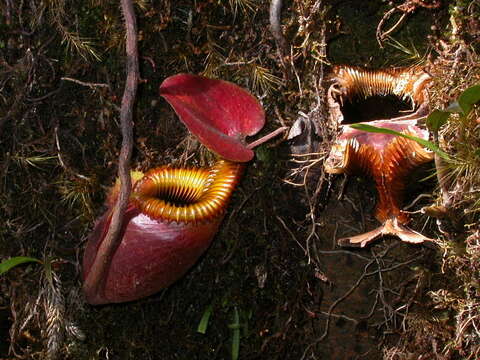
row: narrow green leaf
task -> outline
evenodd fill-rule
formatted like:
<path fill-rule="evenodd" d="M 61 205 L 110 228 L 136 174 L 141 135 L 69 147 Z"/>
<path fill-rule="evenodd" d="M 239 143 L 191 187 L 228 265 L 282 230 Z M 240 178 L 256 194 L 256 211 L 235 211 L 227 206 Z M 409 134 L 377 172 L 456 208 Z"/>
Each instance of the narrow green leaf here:
<path fill-rule="evenodd" d="M 426 124 L 428 129 L 434 132 L 438 132 L 441 127 L 442 126 L 446 123 L 450 115 L 449 113 L 444 111 L 438 110 L 434 110 L 433 112 L 429 114 L 426 120 Z"/>
<path fill-rule="evenodd" d="M 377 127 L 370 125 L 360 123 L 354 124 L 348 125 L 355 129 L 368 132 L 388 134 L 392 135 L 399 136 L 415 141 L 426 148 L 434 152 L 444 159 L 449 160 L 448 154 L 441 150 L 438 146 L 431 142 L 427 140 L 414 136 L 406 134 L 401 133 L 391 129 Z"/>
<path fill-rule="evenodd" d="M 232 349 L 231 354 L 232 360 L 237 360 L 239 356 L 240 340 L 240 323 L 239 314 L 236 306 L 234 309 L 234 321 L 232 325 L 233 332 L 232 337 Z"/>
<path fill-rule="evenodd" d="M 26 257 L 20 256 L 18 257 L 13 257 L 4 261 L 0 264 L 0 275 L 4 274 L 12 268 L 21 264 L 31 262 L 36 262 L 40 263 L 42 262 L 38 259 L 30 257 Z"/>
<path fill-rule="evenodd" d="M 209 305 L 204 312 L 201 319 L 197 329 L 197 332 L 202 333 L 200 334 L 205 334 L 208 327 L 209 320 L 213 309 L 213 305 Z"/>
<path fill-rule="evenodd" d="M 469 114 L 474 104 L 475 104 L 480 101 L 480 85 L 475 85 L 473 86 L 468 88 L 459 96 L 458 101 L 459 104 L 463 111 L 466 117 Z"/>

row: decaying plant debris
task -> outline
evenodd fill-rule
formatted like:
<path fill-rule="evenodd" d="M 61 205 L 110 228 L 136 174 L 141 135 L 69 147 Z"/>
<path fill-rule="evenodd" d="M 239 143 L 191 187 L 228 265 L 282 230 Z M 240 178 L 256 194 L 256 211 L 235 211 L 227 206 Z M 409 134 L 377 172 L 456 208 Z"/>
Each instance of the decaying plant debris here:
<path fill-rule="evenodd" d="M 388 239 L 359 251 L 336 248 L 334 240 L 376 227 L 372 214 L 375 191 L 368 181 L 324 174 L 322 165 L 338 132 L 337 125 L 329 122 L 324 103 L 332 64 L 379 68 L 416 65 L 424 68 L 434 80 L 429 90 L 431 108 L 444 109 L 465 89 L 480 82 L 478 3 L 470 0 L 440 1 L 396 0 L 392 2 L 315 0 L 271 1 L 277 8 L 270 12 L 270 3 L 253 0 L 206 1 L 135 1 L 141 76 L 134 117 L 133 169 L 145 170 L 166 163 L 204 165 L 213 160 L 194 138 L 188 136 L 157 92 L 162 79 L 177 73 L 195 73 L 231 81 L 252 91 L 261 101 L 268 115 L 264 134 L 281 126 L 291 126 L 291 139 L 260 146 L 233 200 L 223 226 L 207 254 L 183 280 L 149 299 L 115 306 L 91 307 L 79 296 L 81 258 L 87 234 L 100 213 L 106 190 L 116 177 L 121 140 L 118 115 L 125 81 L 125 32 L 119 2 L 54 0 L 0 1 L 0 261 L 16 256 L 31 256 L 43 261 L 20 265 L 0 276 L 0 358 L 41 359 L 211 359 L 216 358 L 321 359 L 477 359 L 480 355 L 480 241 L 479 214 L 480 208 L 479 111 L 476 107 L 466 119 L 454 114 L 438 133 L 438 143 L 455 161 L 445 165 L 452 177 L 438 188 L 432 168 L 421 174 L 406 203 L 416 228 L 437 241 L 435 249 L 403 244 Z M 197 326 L 206 313 L 210 315 L 205 331 L 197 333 Z M 276 17 L 274 34 L 269 31 L 272 15 Z M 285 43 L 278 39 L 278 25 Z"/>

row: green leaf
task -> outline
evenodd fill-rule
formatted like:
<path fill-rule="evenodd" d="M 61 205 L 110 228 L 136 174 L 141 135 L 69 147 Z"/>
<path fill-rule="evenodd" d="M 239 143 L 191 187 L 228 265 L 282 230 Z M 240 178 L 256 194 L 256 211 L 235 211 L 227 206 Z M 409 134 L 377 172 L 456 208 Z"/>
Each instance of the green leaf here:
<path fill-rule="evenodd" d="M 441 127 L 442 126 L 446 123 L 450 115 L 448 112 L 439 110 L 434 110 L 433 112 L 429 114 L 426 120 L 426 124 L 429 130 L 433 131 L 434 132 L 438 132 Z"/>
<path fill-rule="evenodd" d="M 431 142 L 427 140 L 414 136 L 406 134 L 401 133 L 391 129 L 377 127 L 370 125 L 360 123 L 354 124 L 348 125 L 355 129 L 368 132 L 388 134 L 392 135 L 399 136 L 415 141 L 426 148 L 434 152 L 441 157 L 447 160 L 450 159 L 447 153 L 441 150 L 438 146 Z"/>
<path fill-rule="evenodd" d="M 4 274 L 12 268 L 21 264 L 25 263 L 34 262 L 40 263 L 42 262 L 38 259 L 30 257 L 26 257 L 20 256 L 18 257 L 13 257 L 4 261 L 0 264 L 0 275 Z"/>
<path fill-rule="evenodd" d="M 459 104 L 463 111 L 465 116 L 469 114 L 472 109 L 473 105 L 480 101 L 480 85 L 475 85 L 473 86 L 468 88 L 459 96 L 458 101 Z"/>
<path fill-rule="evenodd" d="M 240 323 L 239 314 L 236 306 L 234 309 L 234 323 L 230 325 L 233 330 L 232 339 L 232 349 L 231 354 L 232 360 L 237 360 L 239 356 L 240 340 Z"/>
<path fill-rule="evenodd" d="M 197 333 L 198 332 L 202 334 L 205 334 L 208 326 L 209 320 L 213 309 L 213 305 L 209 305 L 204 312 L 201 319 L 197 329 Z"/>

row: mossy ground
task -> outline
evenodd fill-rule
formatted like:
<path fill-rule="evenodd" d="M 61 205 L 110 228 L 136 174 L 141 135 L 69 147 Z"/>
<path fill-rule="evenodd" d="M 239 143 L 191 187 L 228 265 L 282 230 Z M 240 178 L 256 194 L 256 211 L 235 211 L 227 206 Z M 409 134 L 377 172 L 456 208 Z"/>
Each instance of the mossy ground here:
<path fill-rule="evenodd" d="M 0 259 L 21 255 L 38 257 L 52 266 L 52 272 L 37 263 L 16 268 L 0 278 L 0 357 L 35 359 L 231 359 L 235 312 L 241 328 L 240 359 L 407 359 L 423 355 L 439 359 L 478 358 L 478 336 L 479 268 L 478 212 L 469 212 L 466 224 L 452 241 L 441 234 L 434 220 L 416 213 L 413 227 L 440 239 L 438 248 L 407 245 L 389 238 L 360 251 L 336 248 L 335 239 L 377 226 L 373 213 L 375 191 L 367 179 L 350 179 L 345 187 L 339 178 L 324 176 L 321 157 L 311 168 L 305 186 L 290 185 L 292 169 L 297 167 L 287 142 L 275 143 L 258 148 L 234 197 L 222 227 L 211 248 L 182 280 L 152 297 L 132 303 L 93 307 L 84 303 L 80 293 L 80 262 L 86 239 L 96 217 L 102 213 L 106 188 L 115 181 L 121 137 L 118 125 L 118 111 L 124 84 L 124 29 L 119 4 L 95 0 L 85 2 L 32 0 L 27 4 L 7 1 L 0 4 L 0 151 Z M 380 18 L 395 5 L 381 1 L 284 1 L 281 23 L 292 53 L 281 63 L 269 26 L 269 2 L 252 0 L 151 2 L 136 0 L 142 80 L 136 102 L 133 168 L 143 170 L 163 164 L 206 164 L 210 159 L 158 95 L 158 86 L 165 77 L 182 72 L 199 73 L 235 82 L 260 98 L 268 116 L 264 133 L 283 125 L 291 125 L 301 112 L 322 121 L 322 89 L 327 88 L 329 64 L 345 64 L 374 67 L 403 66 L 422 61 L 435 75 L 432 104 L 440 109 L 457 96 L 459 91 L 480 80 L 476 64 L 478 47 L 478 7 L 468 0 L 433 9 L 417 8 L 391 36 L 390 44 L 380 49 L 375 34 Z M 432 178 L 413 192 L 434 194 L 415 206 L 430 205 L 437 195 Z M 213 308 L 205 335 L 196 331 L 199 322 L 209 306 Z M 468 51 L 457 60 L 462 71 L 450 73 L 461 42 Z M 336 134 L 324 125 L 324 151 Z M 478 127 L 468 128 L 469 143 L 478 142 Z M 465 155 L 470 151 L 452 147 L 449 151 Z M 458 206 L 474 210 L 471 199 Z M 399 19 L 397 14 L 384 25 L 386 29 Z M 64 78 L 82 80 L 87 86 Z M 411 50 L 401 52 L 398 43 Z"/>

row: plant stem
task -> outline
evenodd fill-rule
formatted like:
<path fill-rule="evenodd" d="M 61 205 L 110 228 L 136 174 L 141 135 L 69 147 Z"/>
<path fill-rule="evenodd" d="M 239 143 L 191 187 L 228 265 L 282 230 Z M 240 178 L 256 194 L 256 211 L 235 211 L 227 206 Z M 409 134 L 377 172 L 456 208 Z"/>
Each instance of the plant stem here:
<path fill-rule="evenodd" d="M 253 142 L 249 144 L 247 144 L 247 148 L 250 149 L 252 149 L 260 145 L 277 136 L 281 133 L 286 131 L 287 129 L 288 131 L 288 127 L 280 127 L 268 134 Z"/>
<path fill-rule="evenodd" d="M 106 274 L 115 250 L 118 246 L 121 239 L 120 235 L 125 211 L 127 207 L 131 189 L 130 166 L 130 162 L 133 144 L 133 110 L 139 77 L 139 73 L 136 20 L 132 0 L 121 0 L 121 6 L 125 20 L 126 34 L 126 65 L 127 77 L 121 106 L 120 121 L 122 136 L 122 144 L 119 159 L 118 175 L 121 182 L 120 195 L 114 208 L 108 232 L 104 240 L 100 246 L 93 264 L 83 286 L 85 293 L 90 294 L 98 294 L 104 290 L 104 283 L 106 279 Z"/>
<path fill-rule="evenodd" d="M 283 55 L 287 48 L 287 44 L 282 32 L 281 27 L 280 18 L 281 16 L 282 0 L 272 0 L 270 4 L 269 16 L 270 24 L 270 29 L 275 40 L 281 56 Z"/>

